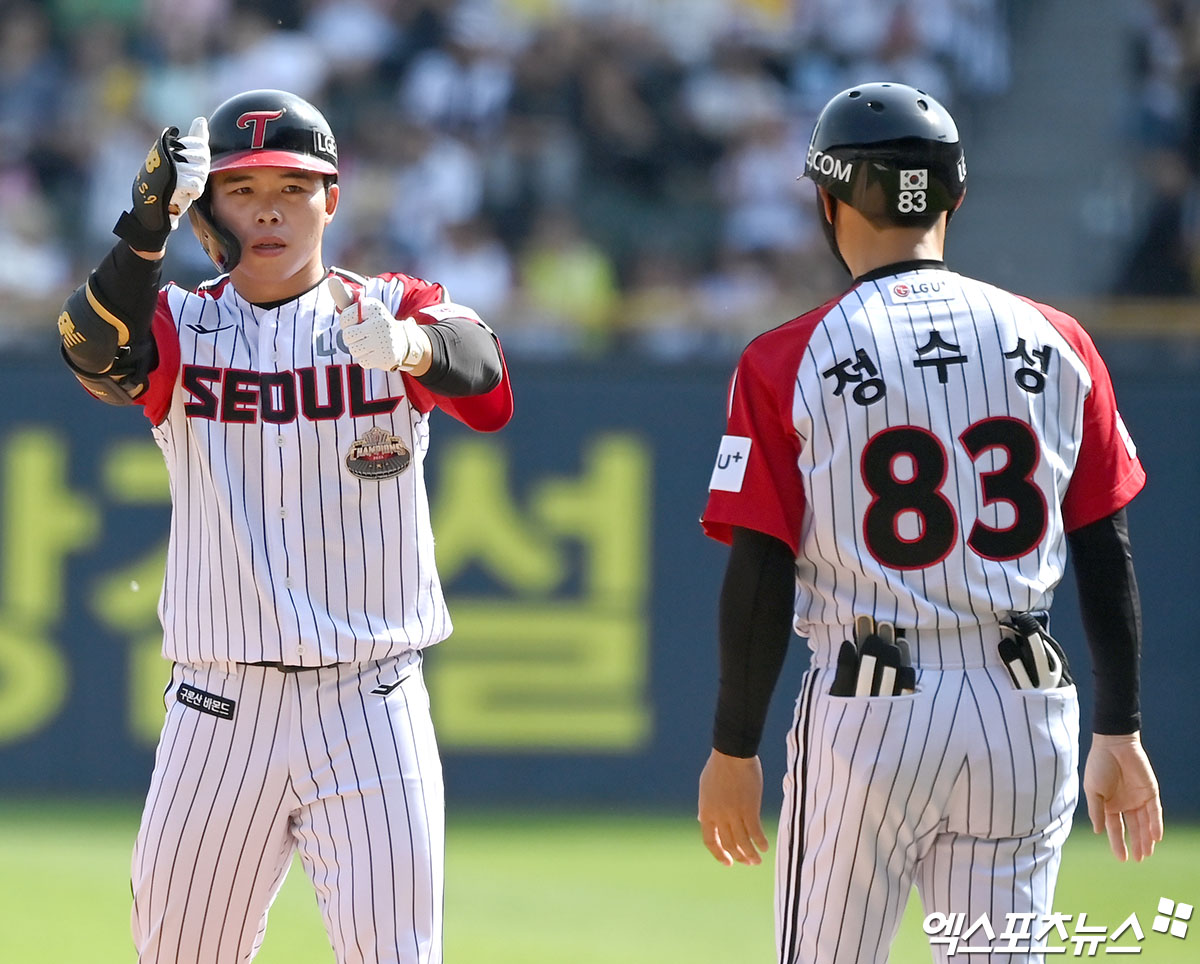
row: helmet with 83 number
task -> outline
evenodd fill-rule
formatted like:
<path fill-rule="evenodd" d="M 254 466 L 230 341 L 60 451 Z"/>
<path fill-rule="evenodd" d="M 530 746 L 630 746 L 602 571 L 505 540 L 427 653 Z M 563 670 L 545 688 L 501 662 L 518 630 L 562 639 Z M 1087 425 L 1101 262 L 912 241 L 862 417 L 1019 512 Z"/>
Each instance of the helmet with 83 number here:
<path fill-rule="evenodd" d="M 315 172 L 324 176 L 326 187 L 336 182 L 338 157 L 336 143 L 327 121 L 315 107 L 296 95 L 281 90 L 261 89 L 244 92 L 228 99 L 215 110 L 208 121 L 211 158 L 210 180 L 203 194 L 188 208 L 193 229 L 206 252 L 221 272 L 231 271 L 241 259 L 241 245 L 237 238 L 217 221 L 212 210 L 211 175 L 222 171 L 258 167 L 278 167 Z"/>
<path fill-rule="evenodd" d="M 889 225 L 923 227 L 933 224 L 942 211 L 953 213 L 965 194 L 966 166 L 955 120 L 938 101 L 920 90 L 898 83 L 869 83 L 850 88 L 832 97 L 819 115 L 811 137 L 804 173 L 837 200 L 852 206 L 879 228 Z"/>

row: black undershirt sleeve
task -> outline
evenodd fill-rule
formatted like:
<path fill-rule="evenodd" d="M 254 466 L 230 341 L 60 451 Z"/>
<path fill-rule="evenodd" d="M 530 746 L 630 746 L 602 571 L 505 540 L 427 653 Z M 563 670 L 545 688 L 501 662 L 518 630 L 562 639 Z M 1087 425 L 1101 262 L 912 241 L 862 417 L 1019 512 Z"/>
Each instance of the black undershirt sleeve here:
<path fill-rule="evenodd" d="M 770 699 L 781 672 L 791 635 L 795 586 L 794 576 L 795 558 L 784 542 L 758 531 L 734 527 L 732 545 L 720 597 L 718 622 L 720 678 L 713 732 L 713 748 L 736 758 L 756 756 L 761 739 Z"/>
<path fill-rule="evenodd" d="M 159 295 L 162 261 L 145 259 L 134 253 L 126 242 L 120 240 L 102 261 L 93 276 L 98 295 L 104 298 L 117 313 L 131 324 L 131 328 L 144 335 L 148 333 Z"/>
<path fill-rule="evenodd" d="M 89 277 L 88 286 L 101 307 L 123 322 L 129 331 L 129 343 L 116 349 L 116 329 L 103 332 L 109 338 L 97 337 L 90 331 L 84 333 L 91 337 L 77 346 L 64 345 L 64 349 L 73 364 L 81 371 L 91 373 L 110 371 L 114 374 L 144 373 L 153 367 L 157 359 L 151 331 L 151 324 L 158 298 L 162 261 L 150 261 L 135 254 L 124 240 L 117 242 Z M 99 346 L 106 344 L 114 347 L 112 352 L 104 351 L 102 357 L 96 357 Z M 97 325 L 103 327 L 101 317 L 92 315 Z"/>
<path fill-rule="evenodd" d="M 426 373 L 417 377 L 417 381 L 436 394 L 452 398 L 484 394 L 499 385 L 502 377 L 502 368 L 498 345 L 494 336 L 488 329 L 468 319 L 449 319 L 422 327 L 429 337 L 431 346 L 431 365 Z"/>
<path fill-rule="evenodd" d="M 1067 536 L 1076 577 L 1082 620 L 1092 658 L 1095 699 L 1093 718 L 1093 733 L 1113 735 L 1133 733 L 1141 728 L 1139 695 L 1140 653 L 1142 632 L 1140 599 L 1134 570 L 1125 509 L 1071 532 Z"/>

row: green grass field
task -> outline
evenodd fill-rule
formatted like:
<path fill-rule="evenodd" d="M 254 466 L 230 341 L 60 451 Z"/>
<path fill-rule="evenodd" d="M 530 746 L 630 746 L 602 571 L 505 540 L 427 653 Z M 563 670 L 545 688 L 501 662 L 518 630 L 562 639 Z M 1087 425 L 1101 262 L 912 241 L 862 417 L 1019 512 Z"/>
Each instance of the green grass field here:
<path fill-rule="evenodd" d="M 563 815 L 452 813 L 449 821 L 446 956 L 449 964 L 749 964 L 772 961 L 771 871 L 768 866 L 721 868 L 703 850 L 694 820 L 687 816 Z M 128 858 L 138 815 L 129 805 L 0 803 L 0 960 L 6 964 L 114 964 L 133 960 L 128 934 Z M 1114 928 L 1135 911 L 1146 933 L 1138 960 L 1166 964 L 1200 961 L 1200 916 L 1184 940 L 1151 932 L 1150 925 L 1159 896 L 1194 903 L 1200 901 L 1200 827 L 1168 826 L 1168 838 L 1150 861 L 1120 866 L 1109 856 L 1105 842 L 1081 826 L 1069 842 L 1055 908 L 1068 915 L 1086 911 L 1090 921 Z M 308 881 L 296 863 L 275 905 L 258 964 L 333 964 Z M 904 964 L 930 960 L 920 925 L 921 913 L 914 897 L 891 960 Z"/>

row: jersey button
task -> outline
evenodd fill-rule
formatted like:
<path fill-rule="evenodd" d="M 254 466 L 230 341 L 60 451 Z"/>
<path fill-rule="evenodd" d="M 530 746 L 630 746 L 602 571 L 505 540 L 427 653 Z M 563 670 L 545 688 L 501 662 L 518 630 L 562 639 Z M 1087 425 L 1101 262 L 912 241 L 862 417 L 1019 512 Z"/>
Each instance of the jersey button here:
<path fill-rule="evenodd" d="M 287 510 L 283 507 L 279 507 L 278 512 L 279 518 L 284 519 L 287 515 Z"/>
<path fill-rule="evenodd" d="M 282 435 L 278 435 L 276 440 L 277 446 L 280 447 L 285 447 L 285 439 Z"/>

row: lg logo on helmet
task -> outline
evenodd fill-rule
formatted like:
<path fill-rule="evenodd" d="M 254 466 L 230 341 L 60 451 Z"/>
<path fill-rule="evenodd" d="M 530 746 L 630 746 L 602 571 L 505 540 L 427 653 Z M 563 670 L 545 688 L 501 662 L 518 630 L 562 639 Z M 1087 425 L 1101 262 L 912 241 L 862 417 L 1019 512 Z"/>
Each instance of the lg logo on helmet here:
<path fill-rule="evenodd" d="M 809 170 L 814 170 L 824 175 L 846 183 L 850 181 L 853 170 L 852 164 L 847 161 L 843 161 L 810 147 L 807 160 L 807 166 Z"/>
<path fill-rule="evenodd" d="M 251 111 L 243 114 L 237 118 L 236 125 L 238 129 L 253 128 L 250 145 L 251 149 L 260 149 L 264 147 L 267 123 L 278 119 L 284 115 L 285 109 L 270 111 Z"/>
<path fill-rule="evenodd" d="M 334 137 L 330 134 L 314 128 L 313 132 L 314 150 L 318 155 L 323 154 L 332 157 L 336 162 L 337 154 L 337 149 Z"/>

